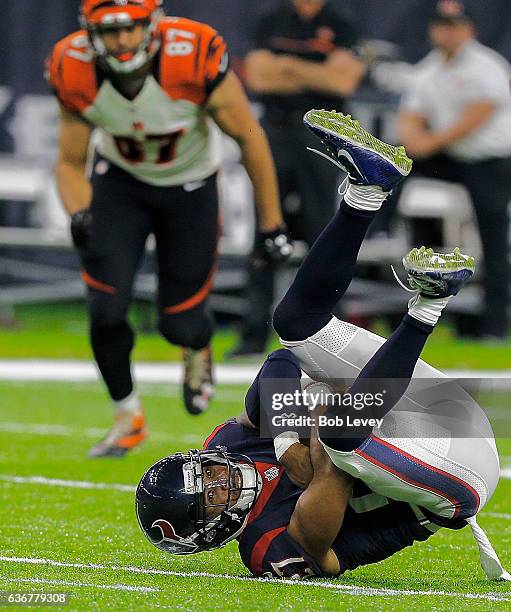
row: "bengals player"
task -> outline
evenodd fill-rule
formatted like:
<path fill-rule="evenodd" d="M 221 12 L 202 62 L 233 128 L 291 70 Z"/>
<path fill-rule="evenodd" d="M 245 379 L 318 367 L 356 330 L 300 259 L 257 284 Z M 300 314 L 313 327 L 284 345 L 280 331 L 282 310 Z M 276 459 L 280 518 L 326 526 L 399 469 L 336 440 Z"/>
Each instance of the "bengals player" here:
<path fill-rule="evenodd" d="M 93 457 L 120 456 L 144 440 L 147 434 L 141 403 L 133 384 L 130 357 L 135 337 L 126 317 L 135 277 L 149 233 L 155 235 L 158 270 L 158 329 L 167 341 L 184 348 L 184 402 L 189 412 L 196 415 L 206 410 L 213 393 L 210 344 L 212 326 L 205 304 L 213 282 L 218 235 L 218 201 L 216 177 L 221 158 L 220 129 L 239 142 L 243 161 L 254 188 L 260 226 L 260 246 L 268 259 L 285 259 L 292 248 L 283 229 L 274 168 L 266 137 L 251 113 L 247 99 L 236 76 L 230 69 L 226 42 L 211 26 L 178 17 L 164 18 L 160 0 L 83 0 L 80 19 L 82 29 L 57 42 L 48 60 L 47 75 L 61 106 L 58 160 L 55 173 L 62 201 L 71 218 L 71 233 L 83 263 L 82 277 L 87 285 L 91 343 L 94 355 L 117 411 L 114 427 L 88 454 Z M 87 178 L 86 165 L 91 146 L 96 148 L 91 177 Z"/>

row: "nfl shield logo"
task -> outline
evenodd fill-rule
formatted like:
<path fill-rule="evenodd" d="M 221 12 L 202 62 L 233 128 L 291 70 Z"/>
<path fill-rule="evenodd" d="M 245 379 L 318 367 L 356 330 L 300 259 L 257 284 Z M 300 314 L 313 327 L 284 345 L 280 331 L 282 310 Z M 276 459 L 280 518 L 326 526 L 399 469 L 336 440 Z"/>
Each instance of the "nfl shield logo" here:
<path fill-rule="evenodd" d="M 265 477 L 268 482 L 278 477 L 279 473 L 279 468 L 278 468 L 274 466 L 265 471 L 264 474 Z"/>

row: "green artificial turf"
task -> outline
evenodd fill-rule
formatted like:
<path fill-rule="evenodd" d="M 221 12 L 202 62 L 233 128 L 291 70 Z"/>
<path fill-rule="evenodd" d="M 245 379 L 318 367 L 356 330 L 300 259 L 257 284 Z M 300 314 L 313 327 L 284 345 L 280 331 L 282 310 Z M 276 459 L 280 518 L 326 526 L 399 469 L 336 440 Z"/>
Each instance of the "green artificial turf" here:
<path fill-rule="evenodd" d="M 64 304 L 20 306 L 16 308 L 12 325 L 0 325 L 0 359 L 27 358 L 78 359 L 91 359 L 91 351 L 88 343 L 85 304 Z M 437 368 L 511 369 L 511 343 L 492 344 L 456 338 L 447 324 L 440 324 L 429 340 L 423 353 L 423 358 Z M 180 359 L 180 350 L 168 344 L 154 331 L 154 309 L 147 305 L 138 304 L 131 310 L 131 318 L 138 333 L 134 356 L 136 361 L 175 361 Z M 235 327 L 220 327 L 213 341 L 214 355 L 217 361 L 223 361 L 237 343 Z M 377 323 L 374 331 L 386 336 L 390 333 L 388 326 Z M 278 341 L 275 336 L 268 347 L 268 351 L 278 347 Z"/>
<path fill-rule="evenodd" d="M 112 411 L 100 384 L 43 383 L 0 383 L 0 556 L 0 589 L 32 591 L 67 591 L 71 600 L 66 610 L 112 609 L 117 610 L 140 610 L 158 608 L 174 610 L 281 610 L 509 610 L 511 606 L 511 585 L 486 581 L 479 566 L 477 549 L 468 528 L 458 531 L 441 530 L 426 542 L 415 545 L 378 564 L 362 568 L 333 581 L 317 580 L 307 585 L 252 580 L 237 556 L 236 544 L 203 555 L 171 558 L 150 545 L 139 529 L 135 517 L 133 492 L 111 489 L 112 484 L 134 485 L 150 463 L 171 452 L 198 445 L 217 423 L 241 410 L 244 387 L 220 387 L 212 411 L 199 417 L 187 416 L 180 404 L 176 386 L 141 386 L 151 434 L 146 444 L 123 459 L 87 460 L 87 450 L 111 423 Z M 480 520 L 506 566 L 511 568 L 511 481 L 503 479 L 490 503 L 480 515 Z M 38 477 L 105 484 L 105 489 L 85 489 L 31 482 L 13 482 L 12 477 Z M 504 466 L 511 463 L 511 439 L 499 441 Z M 499 396 L 494 405 L 509 404 L 509 394 Z"/>

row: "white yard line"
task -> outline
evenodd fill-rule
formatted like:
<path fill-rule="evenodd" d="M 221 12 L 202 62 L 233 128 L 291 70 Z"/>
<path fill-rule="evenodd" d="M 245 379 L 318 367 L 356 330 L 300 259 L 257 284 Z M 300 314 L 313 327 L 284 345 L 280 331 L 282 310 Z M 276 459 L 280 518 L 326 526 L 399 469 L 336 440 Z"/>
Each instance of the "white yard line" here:
<path fill-rule="evenodd" d="M 504 513 L 492 512 L 482 511 L 481 516 L 485 516 L 506 520 L 511 520 L 511 514 Z"/>
<path fill-rule="evenodd" d="M 104 483 L 88 481 L 79 481 L 49 478 L 42 476 L 30 476 L 26 477 L 11 475 L 0 474 L 0 482 L 6 482 L 12 484 L 23 484 L 69 488 L 92 490 L 108 490 L 132 493 L 136 491 L 136 485 L 113 483 Z M 511 514 L 487 511 L 483 511 L 480 516 L 496 518 L 503 520 L 511 520 Z"/>
<path fill-rule="evenodd" d="M 61 479 L 50 478 L 36 475 L 30 476 L 20 476 L 5 474 L 0 474 L 0 481 L 7 482 L 13 484 L 32 484 L 46 486 L 52 486 L 68 488 L 107 490 L 114 490 L 126 492 L 134 492 L 137 488 L 133 485 L 113 483 L 103 483 L 88 481 L 80 481 Z M 483 514 L 500 518 L 511 518 L 511 515 L 495 513 L 485 512 Z M 511 468 L 501 470 L 501 476 L 507 479 L 511 479 Z"/>
<path fill-rule="evenodd" d="M 132 485 L 112 483 L 102 483 L 86 481 L 78 481 L 48 478 L 41 476 L 35 476 L 25 477 L 10 475 L 0 475 L 0 481 L 7 482 L 14 484 L 31 484 L 47 486 L 52 486 L 68 488 L 106 490 L 111 490 L 134 493 L 136 490 L 136 486 Z"/>
<path fill-rule="evenodd" d="M 182 387 L 181 383 L 146 383 L 138 381 L 137 390 L 144 398 L 149 397 L 155 397 L 178 398 L 182 397 Z M 65 388 L 66 393 L 95 393 L 104 397 L 106 402 L 107 395 L 104 387 L 100 385 L 98 379 L 98 386 L 92 386 L 87 382 L 75 382 L 71 380 L 57 381 L 71 383 Z M 216 386 L 215 391 L 215 400 L 225 403 L 234 403 L 239 404 L 243 402 L 245 391 Z M 27 382 L 38 382 L 23 379 L 14 380 L 2 379 L 0 372 L 0 382 L 11 387 L 25 388 Z M 50 381 L 41 381 L 44 382 L 52 382 Z"/>
<path fill-rule="evenodd" d="M 0 380 L 45 381 L 64 381 L 83 382 L 99 380 L 97 370 L 93 362 L 81 361 L 53 360 L 0 360 Z M 154 383 L 181 384 L 182 379 L 182 365 L 178 363 L 140 363 L 135 365 L 135 377 L 139 382 Z M 261 364 L 249 366 L 217 364 L 215 368 L 215 379 L 220 384 L 239 384 L 250 383 L 256 375 Z"/>
<path fill-rule="evenodd" d="M 159 575 L 182 578 L 208 578 L 214 580 L 225 580 L 241 582 L 254 582 L 268 584 L 278 584 L 282 586 L 302 586 L 312 588 L 321 588 L 335 590 L 351 595 L 380 596 L 425 596 L 429 597 L 433 596 L 456 597 L 464 599 L 494 601 L 510 601 L 506 594 L 494 593 L 472 593 L 454 592 L 439 590 L 407 590 L 357 586 L 331 582 L 322 582 L 294 580 L 262 579 L 251 577 L 216 574 L 205 572 L 178 572 L 166 570 L 150 569 L 133 566 L 123 566 L 96 564 L 68 563 L 42 558 L 12 557 L 0 556 L 0 561 L 8 563 L 43 565 L 90 570 L 125 571 L 125 572 L 149 575 Z M 96 587 L 92 583 L 90 587 Z M 115 586 L 125 586 L 123 585 L 111 585 Z"/>
<path fill-rule="evenodd" d="M 50 360 L 23 360 L 0 360 L 0 380 L 45 381 L 65 381 L 82 382 L 98 380 L 98 373 L 93 363 L 88 361 Z M 135 374 L 138 381 L 146 383 L 156 383 L 179 384 L 182 379 L 182 366 L 178 363 L 137 363 L 135 367 Z M 261 363 L 250 365 L 233 365 L 219 364 L 215 366 L 215 378 L 219 384 L 242 384 L 251 382 L 259 370 Z M 494 379 L 494 389 L 511 390 L 511 370 L 442 370 L 448 377 L 461 379 L 480 378 L 485 380 Z"/>
<path fill-rule="evenodd" d="M 105 429 L 97 428 L 89 428 L 83 429 L 57 424 L 35 424 L 12 422 L 0 422 L 0 432 L 13 434 L 48 435 L 69 437 L 74 436 L 84 437 L 93 439 L 102 437 L 105 433 Z M 190 434 L 175 435 L 158 432 L 150 432 L 151 439 L 163 442 L 201 445 L 203 443 L 205 436 Z"/>
<path fill-rule="evenodd" d="M 15 583 L 46 584 L 45 585 L 65 586 L 82 587 L 124 591 L 148 593 L 149 592 L 158 592 L 162 589 L 151 587 L 147 587 L 132 585 L 116 584 L 106 585 L 74 581 L 56 580 L 33 578 L 3 578 L 6 582 Z"/>

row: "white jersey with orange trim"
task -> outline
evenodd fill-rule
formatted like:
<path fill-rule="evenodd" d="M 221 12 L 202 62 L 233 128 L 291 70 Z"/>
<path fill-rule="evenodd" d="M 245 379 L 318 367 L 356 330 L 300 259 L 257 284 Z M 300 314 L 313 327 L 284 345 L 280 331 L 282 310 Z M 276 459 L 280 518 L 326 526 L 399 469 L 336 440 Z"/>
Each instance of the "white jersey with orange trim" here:
<path fill-rule="evenodd" d="M 160 23 L 161 48 L 156 58 L 153 73 L 148 75 L 140 92 L 132 100 L 124 97 L 98 68 L 85 31 L 74 32 L 56 44 L 48 62 L 48 78 L 63 108 L 69 112 L 79 114 L 95 128 L 94 143 L 99 154 L 144 182 L 158 186 L 171 186 L 204 179 L 218 170 L 221 159 L 220 131 L 205 109 L 209 93 L 224 77 L 228 68 L 228 55 L 225 42 L 219 34 L 208 25 L 181 18 L 167 18 Z"/>

